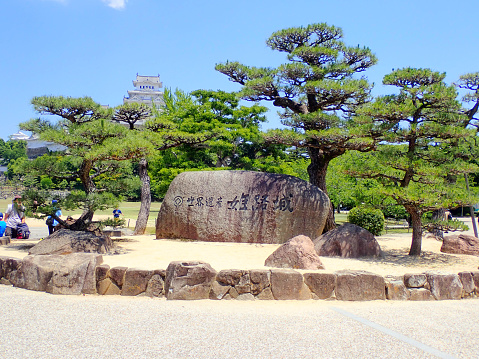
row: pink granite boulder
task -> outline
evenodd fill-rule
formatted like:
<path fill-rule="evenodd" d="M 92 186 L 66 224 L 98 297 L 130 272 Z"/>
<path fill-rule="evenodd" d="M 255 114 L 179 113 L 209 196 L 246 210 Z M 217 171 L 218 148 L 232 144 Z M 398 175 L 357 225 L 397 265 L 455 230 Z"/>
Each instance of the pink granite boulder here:
<path fill-rule="evenodd" d="M 356 258 L 370 256 L 381 256 L 381 249 L 373 234 L 359 226 L 350 223 L 346 223 L 332 230 L 313 240 L 316 252 L 320 256 L 339 256 L 345 258 Z"/>
<path fill-rule="evenodd" d="M 318 255 L 315 250 L 312 240 L 308 237 L 303 235 L 299 235 L 289 240 L 272 253 L 265 261 L 265 266 L 281 268 L 306 269 L 310 270 L 325 269 Z"/>
<path fill-rule="evenodd" d="M 479 255 L 479 239 L 473 236 L 462 234 L 457 235 L 453 235 L 444 237 L 443 243 L 441 247 L 440 251 L 446 253 L 456 254 Z"/>
<path fill-rule="evenodd" d="M 156 228 L 156 238 L 185 238 L 204 241 L 258 243 L 283 243 L 297 235 L 304 234 L 313 239 L 322 233 L 330 206 L 329 197 L 317 187 L 296 177 L 278 174 L 244 171 L 200 171 L 180 173 L 172 182 L 166 194 L 158 216 Z"/>

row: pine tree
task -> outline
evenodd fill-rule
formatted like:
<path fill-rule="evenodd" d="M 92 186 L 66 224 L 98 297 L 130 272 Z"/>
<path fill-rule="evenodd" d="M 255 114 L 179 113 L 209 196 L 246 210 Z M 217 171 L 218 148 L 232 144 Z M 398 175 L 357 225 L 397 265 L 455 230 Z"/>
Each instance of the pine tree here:
<path fill-rule="evenodd" d="M 463 124 L 466 119 L 462 113 L 460 103 L 456 100 L 457 92 L 455 88 L 444 83 L 445 74 L 426 69 L 404 68 L 392 72 L 384 77 L 383 84 L 399 88 L 399 94 L 378 97 L 374 102 L 365 106 L 359 111 L 365 124 L 370 125 L 371 131 L 381 135 L 377 138 L 383 142 L 377 151 L 364 156 L 358 156 L 348 169 L 349 174 L 359 177 L 377 179 L 382 185 L 379 190 L 404 207 L 410 216 L 413 230 L 409 255 L 420 255 L 422 236 L 422 215 L 426 212 L 455 205 L 463 205 L 472 202 L 463 186 L 450 178 L 473 171 L 477 168 L 459 156 L 454 155 L 453 147 L 474 135 L 474 131 L 464 128 Z"/>
<path fill-rule="evenodd" d="M 291 130 L 271 131 L 267 136 L 268 141 L 307 149 L 310 160 L 308 171 L 310 182 L 327 193 L 326 176 L 329 164 L 331 160 L 342 155 L 348 150 L 370 151 L 374 146 L 374 142 L 358 127 L 353 115 L 356 108 L 369 101 L 371 86 L 366 79 L 354 77 L 376 63 L 376 58 L 369 48 L 346 46 L 343 41 L 343 33 L 340 28 L 321 23 L 303 27 L 286 29 L 274 33 L 266 42 L 267 46 L 274 50 L 286 53 L 289 62 L 274 68 L 262 68 L 245 66 L 237 62 L 227 62 L 216 66 L 216 70 L 228 76 L 231 81 L 241 84 L 240 98 L 251 101 L 271 101 L 273 105 L 284 109 L 282 116 L 284 125 L 291 127 Z M 331 208 L 325 227 L 325 231 L 335 228 L 333 208 Z"/>
<path fill-rule="evenodd" d="M 67 150 L 61 155 L 69 161 L 48 161 L 48 158 L 33 162 L 25 168 L 33 173 L 50 175 L 57 178 L 61 177 L 67 180 L 81 182 L 81 191 L 72 191 L 65 201 L 72 209 L 75 205 L 83 207 L 83 212 L 78 220 L 70 226 L 62 220 L 58 221 L 73 230 L 85 230 L 91 222 L 96 209 L 112 206 L 115 200 L 112 195 L 102 188 L 98 188 L 96 180 L 101 176 L 107 174 L 113 175 L 118 168 L 119 162 L 143 157 L 152 150 L 150 143 L 146 141 L 140 132 L 133 133 L 123 126 L 112 121 L 112 110 L 103 107 L 88 97 L 79 98 L 46 96 L 32 98 L 32 103 L 35 109 L 39 114 L 56 116 L 58 122 L 53 122 L 48 119 L 36 119 L 20 124 L 20 128 L 39 134 L 41 139 L 65 146 Z M 48 214 L 50 209 L 45 197 L 35 199 L 35 211 Z"/>
<path fill-rule="evenodd" d="M 140 208 L 137 218 L 134 231 L 134 235 L 143 235 L 146 231 L 151 205 L 151 194 L 150 177 L 148 173 L 148 161 L 147 157 L 143 157 L 139 160 L 138 167 L 138 173 L 141 183 Z M 117 107 L 114 111 L 113 120 L 116 122 L 126 124 L 131 131 L 138 131 L 145 130 L 143 125 L 152 115 L 152 109 L 147 105 L 139 103 L 129 103 Z"/>

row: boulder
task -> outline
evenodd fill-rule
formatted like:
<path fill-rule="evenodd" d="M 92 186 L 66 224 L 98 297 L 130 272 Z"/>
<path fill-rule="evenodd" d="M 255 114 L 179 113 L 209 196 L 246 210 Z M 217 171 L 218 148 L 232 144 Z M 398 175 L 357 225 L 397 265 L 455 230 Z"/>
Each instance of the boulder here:
<path fill-rule="evenodd" d="M 436 271 L 426 272 L 427 279 L 431 289 L 432 294 L 436 300 L 455 299 L 460 299 L 462 296 L 463 286 L 459 277 L 457 274 L 445 273 L 440 272 Z"/>
<path fill-rule="evenodd" d="M 337 277 L 336 280 L 336 288 L 335 292 L 337 300 L 350 301 L 382 300 L 385 299 L 385 281 L 382 276 L 372 273 L 364 271 L 355 271 L 345 270 L 343 271 L 336 272 Z"/>
<path fill-rule="evenodd" d="M 430 290 L 423 288 L 411 288 L 413 289 L 409 289 L 409 300 L 414 301 L 423 301 L 434 300 L 434 298 Z"/>
<path fill-rule="evenodd" d="M 10 275 L 15 272 L 18 268 L 19 267 L 22 260 L 18 258 L 2 256 L 0 256 L 0 278 L 4 278 L 7 280 L 9 280 Z"/>
<path fill-rule="evenodd" d="M 60 260 L 60 255 L 49 255 L 41 256 L 31 255 L 23 258 L 15 274 L 11 276 L 11 280 L 14 286 L 17 287 L 37 291 L 46 291 L 48 284 L 52 277 L 55 266 Z"/>
<path fill-rule="evenodd" d="M 306 273 L 302 276 L 304 277 L 304 281 L 311 291 L 313 293 L 317 296 L 317 299 L 326 299 L 331 298 L 334 292 L 336 285 L 336 275 L 332 273 Z"/>
<path fill-rule="evenodd" d="M 475 290 L 475 285 L 473 276 L 472 272 L 462 272 L 458 273 L 460 280 L 463 287 L 463 296 L 470 296 Z"/>
<path fill-rule="evenodd" d="M 479 294 L 479 271 L 473 271 L 472 274 L 475 286 L 475 292 L 478 296 Z"/>
<path fill-rule="evenodd" d="M 145 291 L 145 294 L 150 297 L 159 297 L 163 295 L 164 295 L 164 281 L 160 274 L 154 274 L 150 279 L 148 282 L 147 287 Z"/>
<path fill-rule="evenodd" d="M 403 281 L 398 279 L 386 279 L 386 298 L 389 300 L 408 300 L 410 297 L 410 293 Z"/>
<path fill-rule="evenodd" d="M 241 277 L 238 284 L 236 285 L 235 286 L 235 290 L 236 289 L 239 295 L 241 295 L 247 293 L 251 293 L 251 284 L 250 275 L 248 271 L 245 271 L 245 272 Z"/>
<path fill-rule="evenodd" d="M 261 243 L 283 243 L 295 236 L 302 234 L 314 238 L 320 235 L 324 227 L 330 205 L 328 197 L 317 187 L 295 177 L 285 175 L 246 171 L 201 171 L 180 173 L 172 182 L 166 194 L 159 213 L 156 228 L 156 238 L 186 238 L 205 241 Z"/>
<path fill-rule="evenodd" d="M 462 234 L 457 235 L 453 235 L 444 237 L 444 238 L 440 251 L 446 253 L 456 254 L 479 255 L 479 239 L 473 236 Z"/>
<path fill-rule="evenodd" d="M 225 296 L 229 291 L 232 287 L 230 285 L 226 285 L 218 282 L 219 281 L 213 281 L 212 286 L 210 291 L 209 298 L 215 300 L 219 300 L 224 299 Z"/>
<path fill-rule="evenodd" d="M 197 261 L 181 262 L 183 261 L 176 261 L 169 264 L 166 271 L 165 288 L 166 297 L 170 300 L 173 299 L 186 300 L 205 299 L 209 299 L 209 294 L 217 273 L 208 263 Z"/>
<path fill-rule="evenodd" d="M 359 226 L 350 223 L 346 223 L 332 230 L 313 240 L 316 252 L 320 256 L 339 256 L 345 258 L 356 258 L 368 256 L 377 256 L 381 255 L 381 249 L 373 234 Z"/>
<path fill-rule="evenodd" d="M 53 294 L 67 294 L 71 295 L 86 294 L 96 294 L 96 289 L 95 268 L 103 262 L 102 256 L 98 254 L 78 253 L 74 253 L 66 256 L 61 256 L 59 262 L 55 267 L 50 281 L 48 282 L 46 292 Z"/>
<path fill-rule="evenodd" d="M 270 287 L 267 287 L 259 293 L 257 294 L 255 298 L 261 300 L 273 300 L 275 299 L 273 295 L 272 291 Z"/>
<path fill-rule="evenodd" d="M 427 282 L 427 278 L 426 274 L 415 274 L 407 273 L 405 274 L 404 275 L 404 279 L 403 279 L 406 286 L 406 287 L 411 288 L 421 288 L 425 286 Z"/>
<path fill-rule="evenodd" d="M 251 270 L 249 271 L 251 283 L 251 293 L 254 295 L 258 295 L 263 292 L 268 288 L 270 288 L 271 284 L 271 274 L 270 270 L 259 269 L 257 270 Z"/>
<path fill-rule="evenodd" d="M 40 241 L 36 245 L 30 249 L 29 254 L 34 255 L 62 254 L 81 253 L 96 253 L 103 254 L 107 253 L 111 250 L 113 245 L 111 239 L 107 236 L 98 236 L 91 232 L 81 231 L 73 231 L 66 229 L 61 229 L 56 231 L 51 235 Z"/>
<path fill-rule="evenodd" d="M 103 264 L 96 267 L 95 276 L 96 274 L 96 281 L 98 282 L 107 278 L 109 274 L 110 266 L 106 264 Z"/>
<path fill-rule="evenodd" d="M 110 278 L 106 278 L 97 282 L 97 293 L 100 295 L 119 295 L 121 294 L 121 290 Z"/>
<path fill-rule="evenodd" d="M 245 271 L 243 270 L 232 269 L 228 269 L 226 270 L 222 270 L 218 273 L 215 280 L 224 285 L 234 286 L 238 285 L 242 276 L 244 275 Z"/>
<path fill-rule="evenodd" d="M 306 285 L 303 280 L 303 276 L 299 272 L 292 270 L 275 270 L 271 270 L 271 288 L 273 296 L 276 300 L 292 300 L 311 299 L 311 293 L 309 289 Z"/>
<path fill-rule="evenodd" d="M 234 299 L 238 298 L 239 294 L 235 288 L 233 287 L 231 287 L 227 295 L 223 298 L 226 299 Z"/>
<path fill-rule="evenodd" d="M 116 285 L 120 288 L 122 288 L 126 271 L 128 269 L 127 267 L 119 266 L 120 267 L 115 267 L 110 269 L 108 274 L 109 276 Z"/>
<path fill-rule="evenodd" d="M 289 240 L 273 252 L 265 261 L 265 266 L 272 267 L 282 268 L 303 269 L 310 270 L 325 269 L 318 255 L 315 250 L 312 240 L 308 237 L 303 235 L 299 235 Z"/>
<path fill-rule="evenodd" d="M 249 271 L 243 270 L 230 269 L 220 271 L 216 276 L 216 280 L 219 285 L 223 286 L 234 287 L 236 292 L 240 295 L 246 293 L 251 293 L 253 284 L 251 280 Z M 214 293 L 210 294 L 210 296 L 217 297 L 216 292 L 216 288 L 212 288 L 214 289 Z M 220 294 L 227 289 L 225 288 L 222 289 L 218 287 Z"/>
<path fill-rule="evenodd" d="M 149 280 L 153 277 L 154 271 L 134 268 L 128 268 L 125 273 L 121 289 L 121 296 L 135 296 L 144 292 L 147 288 Z"/>
<path fill-rule="evenodd" d="M 24 258 L 16 272 L 11 278 L 12 283 L 17 287 L 38 291 L 45 291 L 52 294 L 66 294 L 70 295 L 87 294 L 92 294 L 96 293 L 96 267 L 101 264 L 103 260 L 101 255 L 97 254 L 79 253 L 74 253 L 69 255 L 30 255 Z"/>

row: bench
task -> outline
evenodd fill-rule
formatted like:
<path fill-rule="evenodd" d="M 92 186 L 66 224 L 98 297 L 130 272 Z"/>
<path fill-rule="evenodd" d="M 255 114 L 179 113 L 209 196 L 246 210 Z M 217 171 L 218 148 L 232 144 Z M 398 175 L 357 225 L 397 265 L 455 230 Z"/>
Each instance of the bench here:
<path fill-rule="evenodd" d="M 410 228 L 409 224 L 406 219 L 394 220 L 396 219 L 391 218 L 387 218 L 385 221 L 384 230 L 385 228 L 386 234 L 388 230 L 397 229 L 407 229 L 409 233 L 409 228 Z"/>

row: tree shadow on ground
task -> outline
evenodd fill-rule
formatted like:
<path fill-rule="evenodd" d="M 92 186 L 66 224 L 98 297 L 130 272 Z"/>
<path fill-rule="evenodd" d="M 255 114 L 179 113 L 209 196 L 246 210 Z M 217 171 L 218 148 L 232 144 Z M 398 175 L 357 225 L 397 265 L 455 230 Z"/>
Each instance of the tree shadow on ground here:
<path fill-rule="evenodd" d="M 28 252 L 30 249 L 36 245 L 36 243 L 11 243 L 6 246 L 5 245 L 6 250 Z"/>
<path fill-rule="evenodd" d="M 445 265 L 455 265 L 463 262 L 463 258 L 454 255 L 430 252 L 431 251 L 422 251 L 420 256 L 412 256 L 408 255 L 409 249 L 387 249 L 382 251 L 382 257 L 368 257 L 358 258 L 358 260 L 363 261 L 402 266 L 426 266 L 431 268 L 438 267 L 444 268 Z"/>

